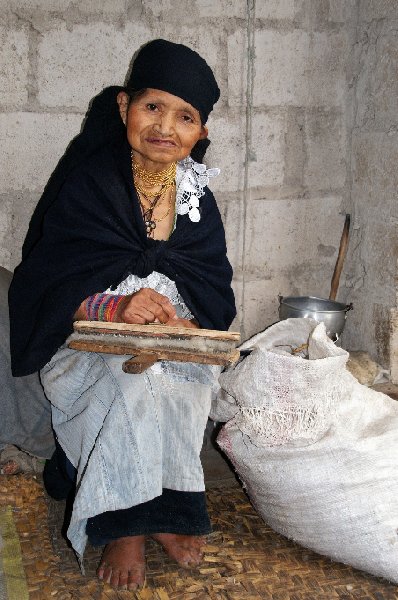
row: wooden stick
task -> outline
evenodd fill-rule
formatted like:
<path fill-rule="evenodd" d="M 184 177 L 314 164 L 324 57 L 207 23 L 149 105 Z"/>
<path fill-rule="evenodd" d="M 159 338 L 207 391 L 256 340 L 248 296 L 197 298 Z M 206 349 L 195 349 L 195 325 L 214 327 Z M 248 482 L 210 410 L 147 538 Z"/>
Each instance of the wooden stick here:
<path fill-rule="evenodd" d="M 133 357 L 122 364 L 122 368 L 125 373 L 132 374 L 140 374 L 157 362 L 157 357 L 153 355 L 143 354 Z"/>
<path fill-rule="evenodd" d="M 173 327 L 158 324 L 142 325 L 88 321 L 79 321 L 74 323 L 74 332 L 68 340 L 68 346 L 74 350 L 132 356 L 133 358 L 124 362 L 122 368 L 127 373 L 142 373 L 157 361 L 162 360 L 220 365 L 231 365 L 239 359 L 240 354 L 236 347 L 240 337 L 239 333 L 214 330 Z"/>
<path fill-rule="evenodd" d="M 121 355 L 133 355 L 138 358 L 142 353 L 146 357 L 153 356 L 157 360 L 168 360 L 182 362 L 195 362 L 204 364 L 227 365 L 234 363 L 239 359 L 240 355 L 239 350 L 234 350 L 227 352 L 190 352 L 186 350 L 158 349 L 139 349 L 132 347 L 115 345 L 93 341 L 94 340 L 72 340 L 68 343 L 68 347 L 76 350 Z"/>
<path fill-rule="evenodd" d="M 346 214 L 345 221 L 341 238 L 340 243 L 339 251 L 334 271 L 332 278 L 329 299 L 334 301 L 336 298 L 341 274 L 347 250 L 348 246 L 349 233 L 350 225 L 350 214 Z"/>
<path fill-rule="evenodd" d="M 74 324 L 74 331 L 85 334 L 90 333 L 101 333 L 125 335 L 136 335 L 152 337 L 157 336 L 164 338 L 170 337 L 187 338 L 203 337 L 210 339 L 230 340 L 239 343 L 240 339 L 240 334 L 236 332 L 223 331 L 207 329 L 198 329 L 183 327 L 174 327 L 158 324 L 138 325 L 134 324 L 118 323 L 113 323 L 98 321 L 76 321 Z"/>

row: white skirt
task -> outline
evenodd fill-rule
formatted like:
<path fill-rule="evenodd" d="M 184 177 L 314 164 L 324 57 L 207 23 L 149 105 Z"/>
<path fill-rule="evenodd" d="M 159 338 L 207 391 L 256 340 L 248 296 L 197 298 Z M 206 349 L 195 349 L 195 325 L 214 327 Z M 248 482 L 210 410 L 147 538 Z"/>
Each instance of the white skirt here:
<path fill-rule="evenodd" d="M 162 494 L 162 488 L 195 492 L 205 490 L 200 452 L 212 398 L 216 390 L 220 368 L 196 363 L 161 362 L 141 375 L 125 374 L 121 365 L 127 357 L 76 351 L 63 346 L 40 372 L 45 392 L 52 405 L 53 426 L 60 444 L 77 471 L 77 488 L 68 535 L 72 545 L 79 556 L 83 555 L 87 539 L 85 530 L 87 519 L 104 512 L 124 509 L 150 500 Z"/>

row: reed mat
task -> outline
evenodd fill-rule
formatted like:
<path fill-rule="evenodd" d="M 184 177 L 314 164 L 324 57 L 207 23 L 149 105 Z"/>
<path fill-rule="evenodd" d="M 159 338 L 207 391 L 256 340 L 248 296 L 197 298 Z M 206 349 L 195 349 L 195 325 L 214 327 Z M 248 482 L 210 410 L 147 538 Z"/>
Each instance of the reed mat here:
<path fill-rule="evenodd" d="M 240 488 L 213 488 L 208 491 L 208 503 L 214 531 L 209 537 L 204 562 L 198 570 L 185 570 L 178 568 L 155 542 L 149 542 L 147 548 L 147 579 L 145 587 L 139 592 L 117 592 L 97 581 L 94 575 L 101 551 L 88 548 L 86 559 L 86 576 L 81 575 L 73 553 L 59 533 L 62 526 L 64 504 L 48 499 L 38 476 L 19 475 L 0 478 L 0 510 L 7 514 L 6 522 L 11 515 L 16 534 L 10 533 L 11 539 L 19 541 L 20 553 L 19 572 L 16 576 L 25 580 L 29 600 L 115 600 L 119 599 L 148 600 L 286 600 L 398 600 L 398 588 L 389 583 L 320 556 L 298 546 L 270 530 L 256 513 Z M 4 561 L 4 539 L 0 551 Z M 14 600 L 25 600 L 25 595 L 19 595 Z"/>

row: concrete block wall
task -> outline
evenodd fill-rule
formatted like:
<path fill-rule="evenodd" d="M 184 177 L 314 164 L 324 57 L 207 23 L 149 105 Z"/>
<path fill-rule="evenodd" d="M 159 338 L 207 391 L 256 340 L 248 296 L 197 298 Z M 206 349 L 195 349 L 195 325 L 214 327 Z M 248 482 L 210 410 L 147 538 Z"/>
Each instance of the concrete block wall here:
<path fill-rule="evenodd" d="M 353 91 L 351 120 L 351 177 L 350 192 L 351 210 L 354 216 L 350 250 L 347 260 L 346 280 L 344 294 L 354 303 L 354 310 L 349 316 L 343 342 L 353 350 L 366 349 L 372 356 L 386 367 L 390 366 L 394 381 L 398 383 L 398 367 L 396 363 L 398 355 L 397 288 L 398 276 L 398 168 L 398 128 L 397 124 L 398 104 L 398 6 L 397 2 L 361 0 L 359 4 L 355 49 L 352 55 L 351 82 Z"/>
<path fill-rule="evenodd" d="M 235 268 L 235 285 L 239 302 L 240 325 L 244 336 L 248 337 L 278 319 L 278 295 L 307 295 L 328 296 L 348 199 L 348 159 L 349 153 L 346 118 L 348 91 L 346 75 L 349 63 L 353 22 L 356 7 L 354 3 L 298 1 L 256 1 L 254 8 L 247 13 L 245 28 L 236 26 L 228 37 L 228 113 L 243 121 L 239 126 L 241 156 L 234 157 L 234 191 L 220 187 L 218 196 L 225 215 L 230 244 L 230 252 Z M 217 146 L 209 153 L 217 157 Z M 236 173 L 237 160 L 242 168 Z M 249 44 L 249 53 L 243 51 Z"/>
<path fill-rule="evenodd" d="M 123 83 L 133 53 L 147 40 L 160 37 L 184 43 L 199 51 L 214 69 L 223 94 L 208 123 L 212 145 L 205 160 L 209 166 L 220 166 L 222 174 L 212 185 L 224 219 L 238 305 L 238 316 L 233 328 L 240 328 L 245 339 L 278 319 L 278 295 L 328 295 L 346 210 L 351 209 L 351 160 L 360 160 L 368 129 L 354 139 L 356 151 L 351 154 L 354 92 L 360 96 L 360 86 L 367 87 L 365 71 L 360 78 L 356 77 L 361 59 L 356 46 L 358 3 L 352 0 L 120 0 L 0 0 L 0 137 L 0 264 L 12 269 L 17 265 L 29 218 L 47 180 L 71 138 L 78 133 L 90 99 L 107 85 Z M 365 1 L 361 2 L 364 20 L 379 20 L 379 7 L 386 19 L 394 14 L 394 3 Z M 356 271 L 347 265 L 348 280 L 341 290 L 343 302 L 358 282 Z M 358 101 L 355 119 L 366 119 L 371 107 L 361 109 Z M 384 112 L 388 110 L 385 97 L 380 97 Z"/>

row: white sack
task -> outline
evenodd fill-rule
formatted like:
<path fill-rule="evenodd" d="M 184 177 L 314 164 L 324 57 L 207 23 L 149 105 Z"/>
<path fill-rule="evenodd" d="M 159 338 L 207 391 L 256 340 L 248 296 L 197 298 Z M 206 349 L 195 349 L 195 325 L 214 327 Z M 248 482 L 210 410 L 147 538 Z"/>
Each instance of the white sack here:
<path fill-rule="evenodd" d="M 344 367 L 349 355 L 327 337 L 324 325 L 309 319 L 289 319 L 278 323 L 245 343 L 244 348 L 254 347 L 252 354 L 220 376 L 222 390 L 212 415 L 220 420 L 230 419 L 222 428 L 217 441 L 233 463 L 257 511 L 274 530 L 319 553 L 398 583 L 398 403 L 387 396 L 361 385 Z M 308 342 L 309 359 L 292 355 L 291 350 Z"/>

